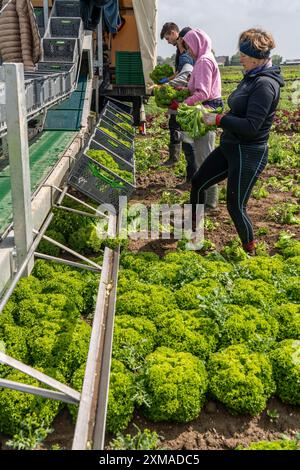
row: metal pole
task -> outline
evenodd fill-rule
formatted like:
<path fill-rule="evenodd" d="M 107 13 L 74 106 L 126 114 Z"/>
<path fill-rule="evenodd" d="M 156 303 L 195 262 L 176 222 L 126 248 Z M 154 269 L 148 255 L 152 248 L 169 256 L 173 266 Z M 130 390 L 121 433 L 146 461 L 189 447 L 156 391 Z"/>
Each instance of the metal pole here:
<path fill-rule="evenodd" d="M 51 377 L 11 357 L 0 351 L 0 363 L 6 365 L 15 369 L 35 379 L 44 384 L 49 386 L 71 398 L 76 402 L 79 402 L 81 396 L 79 392 Z"/>
<path fill-rule="evenodd" d="M 101 278 L 97 298 L 90 344 L 81 396 L 81 400 L 79 408 L 72 448 L 74 450 L 86 450 L 88 443 L 94 439 L 93 435 L 96 422 L 96 416 L 98 404 L 98 392 L 101 375 L 103 374 L 103 368 L 106 370 L 110 369 L 110 363 L 103 363 L 103 353 L 104 343 L 107 344 L 106 336 L 108 336 L 112 342 L 111 328 L 107 334 L 106 313 L 111 289 L 114 287 L 111 283 L 116 283 L 117 278 L 116 271 L 114 271 L 115 279 L 112 278 L 112 266 L 118 266 L 113 262 L 114 256 L 118 256 L 115 251 L 105 248 Z M 109 222 L 109 235 L 115 235 L 116 222 L 115 217 L 111 214 Z M 101 400 L 101 406 L 106 410 L 107 404 L 102 401 L 108 398 L 105 395 Z M 102 430 L 105 431 L 105 424 L 102 423 Z M 106 353 L 105 360 L 108 362 L 109 358 Z M 99 445 L 97 435 L 97 446 L 102 445 L 102 441 Z M 102 440 L 102 433 L 99 440 Z"/>
<path fill-rule="evenodd" d="M 17 252 L 17 263 L 19 269 L 25 259 L 33 240 L 33 226 L 31 206 L 31 194 L 30 177 L 27 118 L 24 78 L 24 71 L 23 64 L 10 64 L 4 63 L 6 87 L 6 108 L 7 136 L 9 155 L 13 212 L 14 235 Z M 29 275 L 33 267 L 33 260 L 30 260 L 24 271 L 24 275 Z"/>
<path fill-rule="evenodd" d="M 48 0 L 43 0 L 43 6 L 44 22 L 44 26 L 45 30 L 46 30 L 48 22 L 49 11 L 49 7 Z"/>
<path fill-rule="evenodd" d="M 101 375 L 97 400 L 97 407 L 93 440 L 93 450 L 104 450 L 105 441 L 106 423 L 109 389 L 110 375 L 112 351 L 112 347 L 114 326 L 115 311 L 117 292 L 117 281 L 119 264 L 120 248 L 114 253 L 112 273 L 113 286 L 109 296 L 108 310 L 107 314 L 105 335 L 103 349 L 103 354 L 101 368 Z"/>
<path fill-rule="evenodd" d="M 64 192 L 64 196 L 66 196 L 77 202 L 90 209 L 98 215 L 101 216 L 108 218 L 110 217 L 106 214 L 100 211 L 96 208 L 88 204 L 72 195 L 66 191 Z M 51 185 L 51 187 L 60 192 L 64 191 L 54 185 Z M 58 202 L 58 206 L 60 204 L 59 200 Z M 62 201 L 63 197 L 61 200 Z"/>
<path fill-rule="evenodd" d="M 98 69 L 98 73 L 99 77 L 103 78 L 103 31 L 102 27 L 103 17 L 103 10 L 101 7 L 101 13 L 100 20 L 97 26 L 97 52 L 96 65 Z"/>
<path fill-rule="evenodd" d="M 82 255 L 71 249 L 51 238 L 45 235 L 42 235 L 42 238 L 45 240 L 69 253 L 82 260 L 94 267 L 100 271 L 102 270 L 102 267 L 96 263 Z M 35 230 L 34 231 L 35 234 L 39 234 L 39 232 Z"/>
<path fill-rule="evenodd" d="M 0 314 L 1 314 L 5 306 L 13 292 L 13 291 L 24 272 L 29 261 L 33 256 L 43 236 L 51 222 L 54 216 L 52 211 L 48 216 L 41 228 L 39 233 L 34 240 L 25 260 L 23 261 L 22 265 L 19 269 L 14 278 L 11 284 L 3 297 L 0 302 Z M 63 190 L 59 190 L 61 194 L 58 200 L 58 204 L 61 203 L 67 191 L 68 187 L 66 186 Z"/>
<path fill-rule="evenodd" d="M 78 404 L 78 400 L 67 396 L 63 393 L 45 389 L 25 384 L 4 379 L 0 379 L 0 387 L 6 388 L 10 389 L 43 397 L 60 401 L 67 403 L 74 404 Z"/>
<path fill-rule="evenodd" d="M 95 268 L 95 267 L 84 264 L 79 263 L 72 261 L 52 256 L 37 252 L 36 251 L 34 255 L 36 259 L 37 258 L 55 262 L 61 264 L 63 264 L 71 266 L 79 269 L 83 269 L 98 273 L 100 272 L 99 269 Z"/>

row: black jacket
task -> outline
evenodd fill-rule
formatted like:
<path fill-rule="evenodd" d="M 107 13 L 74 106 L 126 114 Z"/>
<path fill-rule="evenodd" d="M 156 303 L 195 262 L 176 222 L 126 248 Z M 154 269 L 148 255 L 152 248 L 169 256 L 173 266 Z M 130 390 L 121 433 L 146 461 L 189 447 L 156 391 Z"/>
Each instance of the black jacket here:
<path fill-rule="evenodd" d="M 272 124 L 280 97 L 280 88 L 284 86 L 284 81 L 282 76 L 280 67 L 275 66 L 256 72 L 247 74 L 240 83 L 235 91 L 229 96 L 228 101 L 230 112 L 223 117 L 220 124 L 224 131 L 221 137 L 221 143 L 259 144 L 268 142 L 270 129 Z"/>

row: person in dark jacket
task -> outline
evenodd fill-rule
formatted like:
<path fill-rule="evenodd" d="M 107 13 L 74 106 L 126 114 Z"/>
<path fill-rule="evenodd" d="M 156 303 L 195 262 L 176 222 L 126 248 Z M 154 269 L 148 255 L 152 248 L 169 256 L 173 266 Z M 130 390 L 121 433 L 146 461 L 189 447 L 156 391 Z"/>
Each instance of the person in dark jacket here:
<path fill-rule="evenodd" d="M 80 0 L 80 7 L 81 17 L 83 21 L 84 25 L 84 29 L 89 30 L 96 30 L 98 24 L 100 20 L 101 14 L 101 8 L 108 4 L 112 0 Z"/>
<path fill-rule="evenodd" d="M 245 251 L 254 255 L 256 244 L 251 220 L 246 210 L 247 204 L 253 188 L 260 175 L 266 166 L 268 157 L 268 142 L 270 130 L 280 98 L 280 88 L 284 86 L 284 81 L 282 77 L 280 67 L 271 65 L 270 54 L 275 45 L 272 35 L 260 29 L 251 29 L 242 33 L 239 40 L 239 46 L 241 57 L 241 62 L 244 68 L 244 77 L 234 92 L 229 96 L 228 101 L 230 112 L 224 115 L 213 114 L 205 114 L 203 118 L 206 124 L 220 126 L 224 131 L 221 136 L 220 146 L 209 155 L 192 180 L 191 201 L 195 217 L 197 204 L 205 204 L 205 190 L 212 185 L 220 182 L 227 178 L 227 209 L 233 221 Z"/>
<path fill-rule="evenodd" d="M 172 167 L 179 161 L 181 149 L 181 144 L 187 163 L 187 181 L 190 181 L 196 170 L 194 144 L 182 143 L 177 132 L 181 130 L 176 118 L 177 111 L 172 109 L 168 111 L 170 115 L 169 122 L 170 137 L 169 150 L 169 159 L 164 164 L 164 166 Z M 166 39 L 168 43 L 176 46 L 175 70 L 176 75 L 162 80 L 161 84 L 171 81 L 188 65 L 193 66 L 194 61 L 183 46 L 182 38 L 192 28 L 186 27 L 180 31 L 178 26 L 174 23 L 165 23 L 160 34 L 161 39 Z"/>

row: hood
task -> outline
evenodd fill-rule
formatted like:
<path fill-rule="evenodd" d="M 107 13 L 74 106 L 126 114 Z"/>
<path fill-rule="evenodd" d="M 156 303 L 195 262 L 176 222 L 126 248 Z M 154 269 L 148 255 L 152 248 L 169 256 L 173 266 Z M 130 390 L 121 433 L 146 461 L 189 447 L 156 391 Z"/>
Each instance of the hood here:
<path fill-rule="evenodd" d="M 212 43 L 210 38 L 203 30 L 193 29 L 186 34 L 183 38 L 184 42 L 188 45 L 195 55 L 197 61 L 201 56 L 213 53 L 212 52 Z"/>
<path fill-rule="evenodd" d="M 281 87 L 283 87 L 285 83 L 284 84 L 284 79 L 282 75 L 281 74 L 281 68 L 278 66 L 271 66 L 260 71 L 252 73 L 251 72 L 247 75 L 252 78 L 258 76 L 266 76 L 272 78 L 278 82 Z"/>

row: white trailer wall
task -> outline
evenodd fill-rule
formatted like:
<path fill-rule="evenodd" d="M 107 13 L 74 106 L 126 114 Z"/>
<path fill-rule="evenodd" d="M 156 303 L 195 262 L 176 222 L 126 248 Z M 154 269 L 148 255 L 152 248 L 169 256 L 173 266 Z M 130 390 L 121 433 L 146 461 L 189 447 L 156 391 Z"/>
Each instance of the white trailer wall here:
<path fill-rule="evenodd" d="M 146 86 L 152 82 L 149 76 L 156 64 L 157 48 L 157 0 L 133 0 L 133 6 L 138 30 L 141 54 L 143 65 L 143 69 Z"/>

